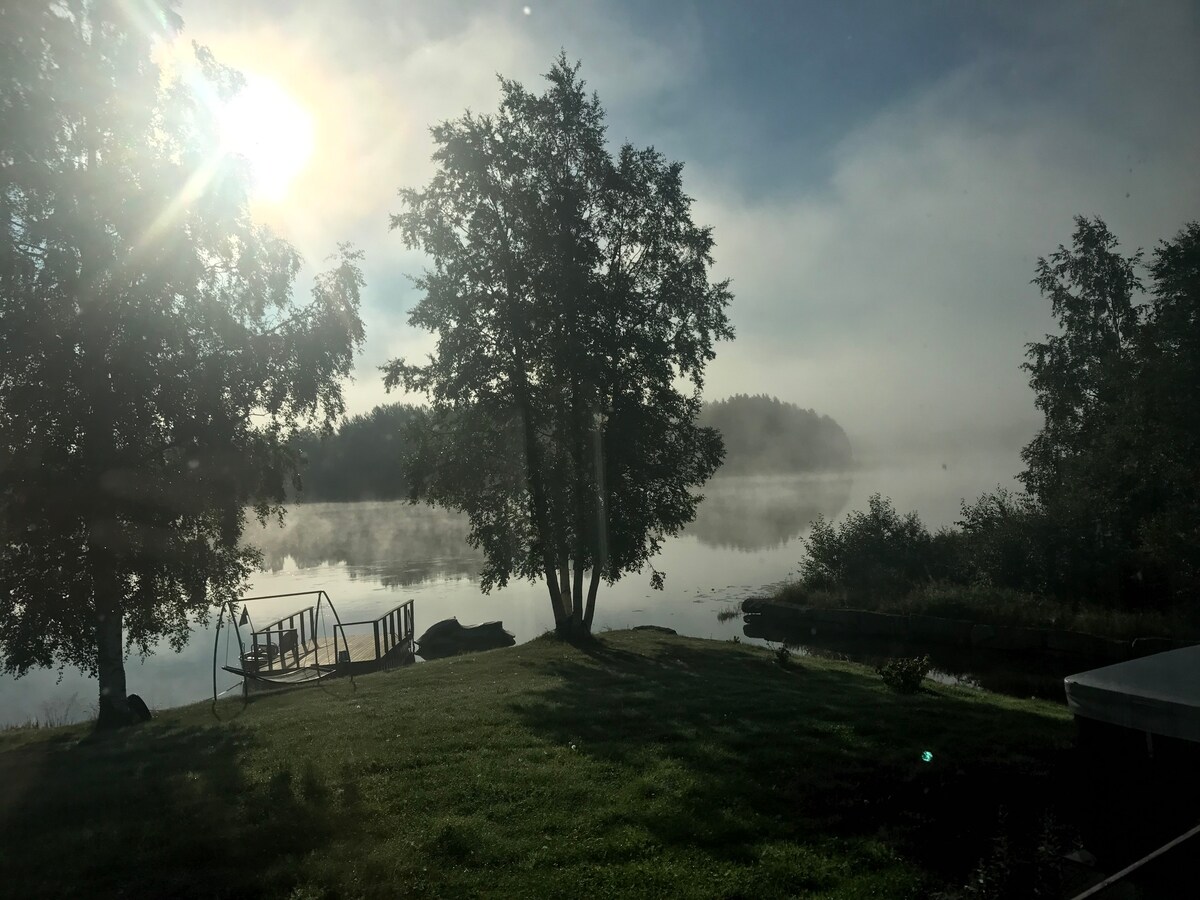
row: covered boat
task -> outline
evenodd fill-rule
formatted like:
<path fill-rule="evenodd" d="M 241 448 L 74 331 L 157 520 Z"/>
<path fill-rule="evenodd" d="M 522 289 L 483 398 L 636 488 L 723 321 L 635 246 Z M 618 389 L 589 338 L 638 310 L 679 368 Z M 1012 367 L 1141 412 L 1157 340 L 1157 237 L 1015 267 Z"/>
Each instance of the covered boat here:
<path fill-rule="evenodd" d="M 1064 684 L 1069 710 L 1077 717 L 1141 732 L 1151 737 L 1156 735 L 1200 743 L 1200 645 L 1150 655 L 1066 677 Z"/>
<path fill-rule="evenodd" d="M 502 623 L 498 621 L 482 623 L 474 626 L 463 626 L 455 617 L 435 623 L 416 641 L 416 653 L 427 660 L 451 656 L 466 652 L 473 652 L 515 645 L 515 636 L 503 629 Z"/>

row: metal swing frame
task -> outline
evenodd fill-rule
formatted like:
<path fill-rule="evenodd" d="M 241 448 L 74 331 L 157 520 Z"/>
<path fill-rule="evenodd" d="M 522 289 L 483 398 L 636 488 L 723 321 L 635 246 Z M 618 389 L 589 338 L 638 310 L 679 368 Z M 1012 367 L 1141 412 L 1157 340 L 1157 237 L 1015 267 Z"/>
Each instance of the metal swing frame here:
<path fill-rule="evenodd" d="M 274 687 L 297 686 L 313 680 L 319 685 L 323 678 L 331 677 L 338 658 L 338 634 L 342 624 L 336 609 L 325 590 L 317 590 L 257 596 L 225 601 L 220 607 L 214 641 L 213 666 L 213 703 L 218 699 L 217 673 L 219 669 L 242 675 L 244 695 L 248 693 L 250 680 Z M 257 601 L 282 599 L 292 597 L 311 597 L 316 595 L 315 603 L 275 620 L 263 628 L 256 629 L 248 618 L 247 604 Z M 317 628 L 323 605 L 327 605 L 334 618 L 332 662 L 326 665 L 321 662 Z M 232 627 L 238 642 L 240 667 L 218 666 L 222 627 Z M 238 606 L 250 626 L 250 648 L 242 635 Z M 308 671 L 315 672 L 315 677 L 301 678 L 294 677 Z M 302 663 L 311 652 L 315 657 L 313 663 Z"/>

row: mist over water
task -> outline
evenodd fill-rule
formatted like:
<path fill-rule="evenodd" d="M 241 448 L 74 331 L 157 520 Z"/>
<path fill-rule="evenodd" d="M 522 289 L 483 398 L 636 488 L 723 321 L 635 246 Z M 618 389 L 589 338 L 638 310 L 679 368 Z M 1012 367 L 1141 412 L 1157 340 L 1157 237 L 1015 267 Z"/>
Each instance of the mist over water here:
<path fill-rule="evenodd" d="M 740 619 L 718 622 L 717 613 L 794 576 L 803 552 L 803 540 L 815 515 L 837 520 L 849 509 L 862 509 L 873 491 L 892 497 L 899 512 L 916 509 L 930 528 L 954 524 L 962 498 L 972 499 L 1000 483 L 1010 486 L 1019 461 L 1006 454 L 943 465 L 940 461 L 900 468 L 873 468 L 842 474 L 783 476 L 721 476 L 706 484 L 696 520 L 681 534 L 667 540 L 653 565 L 667 574 L 665 590 L 657 593 L 649 588 L 649 570 L 600 589 L 595 622 L 597 631 L 658 623 L 693 636 L 744 640 Z M 516 582 L 489 595 L 480 594 L 477 577 L 483 557 L 467 543 L 466 518 L 449 511 L 397 502 L 299 504 L 290 509 L 284 525 L 248 526 L 245 539 L 264 550 L 264 571 L 252 577 L 252 595 L 323 589 L 331 596 L 343 621 L 373 618 L 409 599 L 415 599 L 416 633 L 443 618 L 456 616 L 465 624 L 499 619 L 523 643 L 554 626 L 544 585 Z M 205 699 L 212 694 L 213 624 L 194 626 L 192 639 L 179 655 L 164 646 L 154 657 L 127 660 L 128 687 L 157 709 Z M 38 670 L 21 679 L 0 678 L 0 724 L 13 724 L 62 713 L 73 701 L 72 718 L 84 717 L 96 701 L 96 682 L 70 667 L 62 672 Z M 256 621 L 287 613 L 307 604 L 300 598 L 267 602 L 253 610 Z M 218 689 L 234 686 L 236 678 L 221 671 Z"/>
<path fill-rule="evenodd" d="M 265 572 L 278 575 L 290 566 L 303 569 L 343 565 L 362 576 L 379 581 L 383 587 L 404 587 L 439 579 L 475 578 L 483 561 L 482 554 L 467 544 L 469 528 L 465 516 L 441 509 L 395 501 L 368 501 L 364 502 L 300 504 L 289 508 L 284 527 L 270 523 L 264 528 L 253 522 L 246 530 L 244 540 L 263 550 Z"/>
<path fill-rule="evenodd" d="M 748 552 L 782 547 L 802 535 L 818 515 L 828 517 L 836 515 L 844 509 L 850 497 L 853 481 L 851 476 L 841 473 L 827 476 L 741 476 L 717 477 L 703 488 L 704 499 L 693 522 L 686 527 L 685 534 L 693 535 L 701 545 L 719 550 L 730 549 Z"/>
<path fill-rule="evenodd" d="M 918 512 L 923 523 L 931 530 L 953 526 L 961 517 L 961 501 L 974 502 L 982 493 L 993 491 L 999 486 L 1015 490 L 1022 488 L 1015 475 L 1023 468 L 1018 452 L 997 452 L 932 458 L 925 462 L 901 466 L 896 465 L 867 467 L 853 473 L 853 488 L 848 509 L 865 509 L 867 500 L 874 492 L 891 498 L 897 511 L 903 514 L 912 511 Z"/>

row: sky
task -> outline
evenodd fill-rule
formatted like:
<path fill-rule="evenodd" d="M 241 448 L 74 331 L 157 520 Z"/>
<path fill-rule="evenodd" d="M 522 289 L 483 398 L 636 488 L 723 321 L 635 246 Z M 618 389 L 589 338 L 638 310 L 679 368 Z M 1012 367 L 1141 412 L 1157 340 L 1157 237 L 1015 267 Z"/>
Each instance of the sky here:
<path fill-rule="evenodd" d="M 429 126 L 469 110 L 490 112 L 498 103 L 497 73 L 535 87 L 561 48 L 606 107 L 610 142 L 652 145 L 681 162 L 696 221 L 712 226 L 716 240 L 714 277 L 732 279 L 735 341 L 720 344 L 706 376 L 706 397 L 766 393 L 837 418 L 864 462 L 920 455 L 949 460 L 980 452 L 1016 455 L 1041 422 L 1021 364 L 1025 345 L 1055 328 L 1047 304 L 1030 283 L 1037 258 L 1070 241 L 1075 214 L 1102 216 L 1129 252 L 1171 237 L 1200 214 L 1200 4 L 1178 0 L 1146 2 L 776 2 L 549 0 L 544 2 L 183 0 L 184 37 L 209 46 L 220 61 L 284 87 L 312 116 L 314 155 L 283 197 L 257 203 L 254 211 L 296 245 L 315 268 L 345 240 L 364 250 L 366 343 L 347 393 L 350 413 L 365 412 L 379 402 L 420 399 L 385 393 L 378 367 L 397 355 L 417 359 L 433 349 L 433 338 L 406 323 L 417 296 L 410 281 L 428 262 L 387 229 L 399 187 L 422 187 L 434 172 Z"/>

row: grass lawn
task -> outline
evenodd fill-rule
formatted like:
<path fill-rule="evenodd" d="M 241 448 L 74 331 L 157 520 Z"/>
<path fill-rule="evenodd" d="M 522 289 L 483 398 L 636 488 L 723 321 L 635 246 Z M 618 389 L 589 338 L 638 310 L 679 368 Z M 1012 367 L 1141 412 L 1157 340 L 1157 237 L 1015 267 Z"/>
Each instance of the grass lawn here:
<path fill-rule="evenodd" d="M 523 896 L 604 897 L 924 897 L 963 883 L 997 838 L 1036 841 L 1044 811 L 1057 803 L 1058 772 L 1073 736 L 1068 713 L 1056 705 L 937 686 L 915 695 L 897 695 L 861 665 L 807 658 L 781 666 L 761 648 L 641 632 L 608 632 L 582 650 L 547 637 L 518 647 L 424 664 L 307 690 L 251 701 L 199 705 L 161 713 L 151 724 L 96 737 L 85 726 L 0 733 L 0 884 L 11 897 L 203 897 L 312 898 Z"/>

